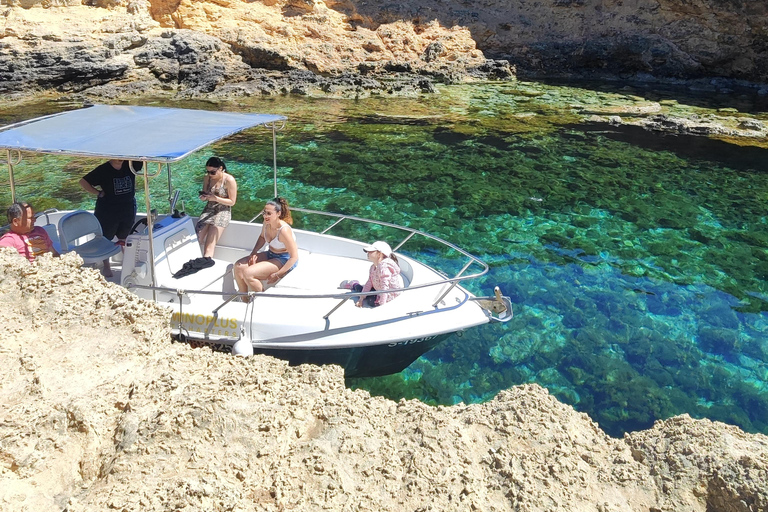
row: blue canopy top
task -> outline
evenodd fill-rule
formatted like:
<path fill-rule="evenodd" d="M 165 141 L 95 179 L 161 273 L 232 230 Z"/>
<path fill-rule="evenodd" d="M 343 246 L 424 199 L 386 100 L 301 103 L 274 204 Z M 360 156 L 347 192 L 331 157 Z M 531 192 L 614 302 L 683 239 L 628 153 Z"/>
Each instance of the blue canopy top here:
<path fill-rule="evenodd" d="M 250 127 L 286 120 L 282 115 L 254 114 L 153 107 L 95 105 L 90 107 L 56 114 L 26 121 L 0 129 L 0 149 L 8 149 L 44 153 L 159 162 L 175 162 L 212 143 Z"/>

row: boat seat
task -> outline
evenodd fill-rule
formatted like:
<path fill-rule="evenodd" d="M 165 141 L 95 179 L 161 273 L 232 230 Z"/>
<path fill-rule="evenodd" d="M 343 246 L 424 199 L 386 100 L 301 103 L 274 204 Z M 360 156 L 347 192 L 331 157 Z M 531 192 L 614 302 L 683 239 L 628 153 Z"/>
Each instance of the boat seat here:
<path fill-rule="evenodd" d="M 285 276 L 274 283 L 271 283 L 266 280 L 261 280 L 264 291 L 275 288 L 284 288 L 288 287 L 292 288 L 299 287 L 305 288 L 308 282 L 310 281 L 301 277 L 306 271 L 300 272 L 299 269 L 304 270 L 307 266 L 308 256 L 312 253 L 302 249 L 298 249 L 299 259 L 298 265 L 290 272 Z M 292 285 L 293 282 L 297 283 Z"/>
<path fill-rule="evenodd" d="M 299 249 L 299 265 L 292 271 L 272 286 L 277 290 L 284 288 L 287 294 L 288 289 L 299 290 L 320 294 L 337 292 L 339 284 L 342 280 L 357 276 L 362 284 L 366 281 L 370 266 L 370 262 L 355 258 L 351 258 L 344 264 L 340 265 L 338 257 L 305 251 Z M 409 287 L 413 274 L 413 269 L 407 261 L 400 259 L 401 274 L 404 281 L 404 288 Z"/>
<path fill-rule="evenodd" d="M 348 279 L 352 276 L 367 276 L 370 263 L 366 261 L 350 258 L 346 263 L 340 263 L 339 257 L 299 250 L 299 264 L 295 269 L 272 286 L 275 292 L 292 293 L 326 294 L 343 292 L 339 288 L 339 284 L 343 279 Z"/>
<path fill-rule="evenodd" d="M 53 246 L 57 253 L 61 254 L 62 252 L 61 245 L 59 241 L 58 231 L 56 225 L 49 223 L 42 226 L 51 239 Z"/>
<path fill-rule="evenodd" d="M 64 215 L 58 222 L 58 237 L 62 253 L 73 251 L 82 257 L 85 264 L 91 264 L 98 263 L 121 252 L 121 247 L 103 236 L 101 225 L 96 217 L 90 212 L 79 210 Z"/>
<path fill-rule="evenodd" d="M 403 280 L 404 284 L 403 288 L 408 288 L 413 278 L 413 269 L 410 263 L 401 256 L 398 260 L 398 264 L 401 270 L 401 276 Z"/>

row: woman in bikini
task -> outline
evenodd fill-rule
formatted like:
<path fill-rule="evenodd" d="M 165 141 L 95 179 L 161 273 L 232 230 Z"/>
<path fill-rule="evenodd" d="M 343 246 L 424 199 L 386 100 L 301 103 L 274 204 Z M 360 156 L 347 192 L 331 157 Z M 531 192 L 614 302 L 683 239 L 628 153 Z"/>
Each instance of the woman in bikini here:
<path fill-rule="evenodd" d="M 202 190 L 199 196 L 200 200 L 208 201 L 199 218 L 196 228 L 198 232 L 198 238 L 201 242 L 203 247 L 203 257 L 212 258 L 218 240 L 231 220 L 231 208 L 236 203 L 237 195 L 237 184 L 235 178 L 227 172 L 225 163 L 219 157 L 211 157 L 206 164 L 206 173 Z"/>
<path fill-rule="evenodd" d="M 292 221 L 287 201 L 283 198 L 276 198 L 267 202 L 263 211 L 263 223 L 261 233 L 250 255 L 237 261 L 234 267 L 234 277 L 240 292 L 263 292 L 262 279 L 270 283 L 274 283 L 296 267 L 298 260 L 298 249 L 293 231 L 290 225 Z M 265 244 L 268 244 L 268 250 L 259 252 Z"/>

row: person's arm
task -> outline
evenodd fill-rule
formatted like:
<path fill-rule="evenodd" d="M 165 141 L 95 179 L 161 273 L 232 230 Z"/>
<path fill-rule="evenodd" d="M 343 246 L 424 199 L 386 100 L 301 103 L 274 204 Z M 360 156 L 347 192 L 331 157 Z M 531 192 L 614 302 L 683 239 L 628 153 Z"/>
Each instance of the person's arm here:
<path fill-rule="evenodd" d="M 393 289 L 398 287 L 395 283 L 396 276 L 400 274 L 399 268 L 392 262 L 385 259 L 379 265 L 379 270 L 381 286 L 381 291 Z M 380 305 L 388 301 L 389 297 L 389 294 L 379 294 L 376 299 L 376 304 Z"/>
<path fill-rule="evenodd" d="M 97 189 L 88 182 L 85 178 L 81 178 L 79 182 L 80 186 L 86 191 L 91 194 L 95 195 L 99 198 L 104 197 L 104 191 Z"/>
<path fill-rule="evenodd" d="M 235 180 L 230 176 L 231 179 L 228 183 L 227 190 L 227 194 L 231 197 L 227 197 L 227 198 L 219 196 L 212 192 L 206 195 L 206 200 L 214 202 L 219 203 L 226 206 L 232 206 L 235 204 L 237 196 L 237 185 Z"/>
<path fill-rule="evenodd" d="M 234 206 L 236 202 L 237 198 L 238 187 L 237 186 L 237 182 L 233 176 L 229 175 L 230 188 L 227 189 L 229 197 L 228 200 L 230 201 L 228 205 L 230 206 Z"/>
<path fill-rule="evenodd" d="M 234 206 L 236 202 L 237 196 L 237 184 L 235 179 L 230 175 L 226 175 L 228 182 L 226 183 L 227 193 L 229 197 L 225 198 L 211 194 L 212 200 L 226 206 Z"/>
<path fill-rule="evenodd" d="M 369 270 L 369 277 L 367 281 L 363 287 L 362 292 L 367 292 L 371 291 L 372 288 L 373 290 L 373 282 L 372 275 L 374 271 L 374 267 L 372 264 Z"/>
<path fill-rule="evenodd" d="M 8 236 L 4 236 L 0 237 L 0 247 L 4 247 L 16 249 L 22 255 L 22 250 L 18 248 L 23 246 L 23 242 L 18 235 L 14 234 L 9 234 Z"/>
<path fill-rule="evenodd" d="M 17 234 L 13 232 L 10 232 L 0 238 L 0 247 L 7 247 L 12 248 L 16 250 L 18 254 L 24 257 L 29 261 L 29 256 L 29 249 L 27 245 L 22 236 Z"/>
<path fill-rule="evenodd" d="M 53 253 L 51 254 L 55 257 L 59 257 L 60 255 L 56 250 L 54 247 L 52 240 L 46 231 L 43 228 L 41 235 L 44 239 L 46 244 L 47 251 Z"/>
<path fill-rule="evenodd" d="M 199 199 L 201 200 L 208 201 L 210 196 L 210 194 L 208 190 L 208 185 L 209 181 L 207 173 L 204 177 L 203 185 L 202 190 L 203 193 L 199 194 Z"/>
<path fill-rule="evenodd" d="M 282 241 L 285 245 L 290 257 L 286 263 L 276 272 L 272 273 L 267 282 L 273 282 L 285 276 L 288 272 L 298 260 L 298 247 L 292 233 L 292 228 L 286 224 L 280 231 L 277 238 Z"/>
<path fill-rule="evenodd" d="M 263 232 L 263 225 L 262 227 L 262 231 L 255 244 L 249 256 L 248 260 L 248 264 L 251 265 L 255 264 L 258 256 L 258 252 L 261 247 L 263 247 L 266 241 Z"/>

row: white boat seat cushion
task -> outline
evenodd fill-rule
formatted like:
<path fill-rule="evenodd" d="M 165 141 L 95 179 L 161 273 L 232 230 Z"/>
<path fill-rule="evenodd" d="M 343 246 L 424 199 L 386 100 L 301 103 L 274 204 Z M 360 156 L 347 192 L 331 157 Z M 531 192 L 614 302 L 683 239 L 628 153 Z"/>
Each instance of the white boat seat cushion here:
<path fill-rule="evenodd" d="M 299 261 L 296 268 L 274 284 L 275 291 L 282 289 L 287 293 L 295 293 L 299 290 L 307 293 L 324 294 L 337 292 L 339 284 L 342 280 L 358 277 L 367 276 L 370 263 L 366 261 L 349 258 L 346 262 L 336 257 L 299 250 Z"/>
<path fill-rule="evenodd" d="M 303 290 L 309 293 L 324 294 L 338 292 L 339 283 L 346 279 L 357 279 L 364 285 L 368 277 L 371 262 L 357 258 L 339 259 L 338 257 L 305 251 L 299 249 L 299 262 L 296 268 L 274 285 L 275 290 L 285 289 L 288 294 L 290 290 Z M 413 271 L 409 263 L 401 259 L 401 271 L 404 279 L 405 287 L 409 287 L 412 277 Z"/>

